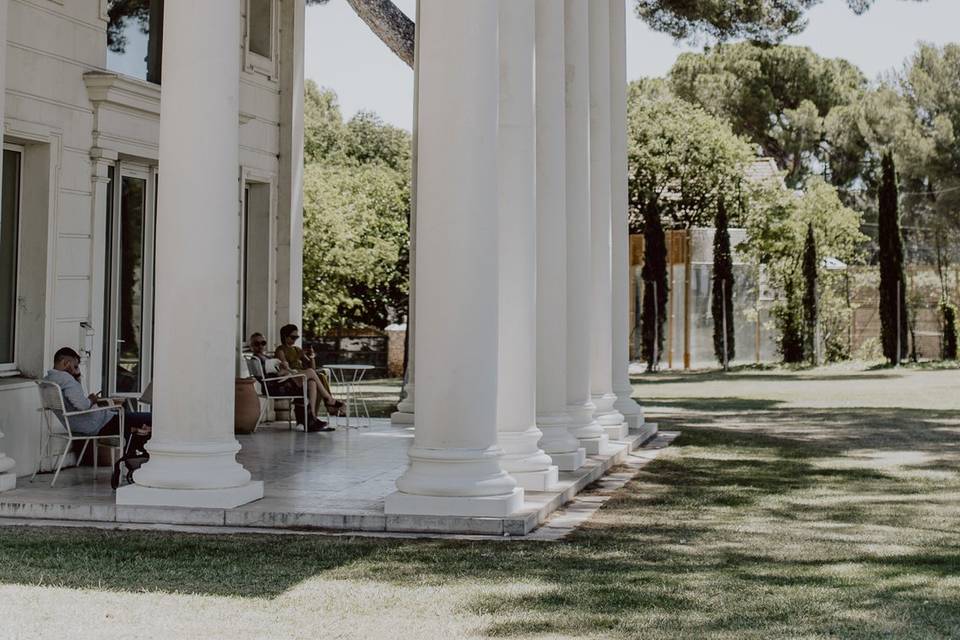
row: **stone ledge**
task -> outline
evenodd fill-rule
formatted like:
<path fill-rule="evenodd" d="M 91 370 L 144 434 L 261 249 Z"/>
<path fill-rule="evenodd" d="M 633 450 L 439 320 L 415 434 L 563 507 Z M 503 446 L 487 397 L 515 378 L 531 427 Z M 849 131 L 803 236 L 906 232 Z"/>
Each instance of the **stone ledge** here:
<path fill-rule="evenodd" d="M 236 508 L 193 508 L 129 505 L 119 505 L 97 502 L 59 504 L 43 502 L 30 498 L 0 498 L 0 518 L 101 523 L 166 525 L 240 529 L 310 530 L 343 532 L 347 531 L 502 536 L 526 536 L 543 524 L 555 512 L 574 500 L 575 496 L 591 484 L 605 476 L 611 468 L 625 463 L 631 453 L 656 436 L 655 425 L 651 428 L 631 433 L 623 441 L 611 442 L 603 455 L 591 455 L 581 468 L 573 472 L 561 472 L 556 486 L 548 492 L 526 491 L 522 509 L 504 517 L 389 515 L 374 511 L 348 511 L 307 512 L 258 509 L 256 502 Z"/>

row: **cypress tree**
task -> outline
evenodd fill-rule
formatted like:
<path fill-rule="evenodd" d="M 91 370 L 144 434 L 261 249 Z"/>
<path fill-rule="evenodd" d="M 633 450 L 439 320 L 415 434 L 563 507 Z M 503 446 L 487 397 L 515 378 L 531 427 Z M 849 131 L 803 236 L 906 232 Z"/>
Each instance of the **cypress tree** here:
<path fill-rule="evenodd" d="M 943 341 L 942 356 L 944 360 L 956 360 L 958 353 L 957 307 L 945 298 L 941 300 L 940 306 L 943 317 Z"/>
<path fill-rule="evenodd" d="M 804 290 L 802 302 L 803 314 L 803 340 L 805 356 L 816 365 L 816 331 L 818 314 L 817 295 L 818 273 L 816 242 L 812 222 L 808 227 L 803 256 L 803 264 Z"/>
<path fill-rule="evenodd" d="M 735 353 L 733 309 L 733 294 L 734 282 L 733 267 L 727 214 L 724 200 L 721 198 L 718 203 L 715 224 L 715 230 L 713 246 L 713 269 L 711 310 L 713 321 L 713 338 L 715 355 L 721 366 L 734 360 Z M 724 356 L 724 325 L 726 329 L 726 360 Z"/>
<path fill-rule="evenodd" d="M 898 189 L 894 163 L 892 153 L 886 152 L 882 159 L 882 176 L 878 194 L 879 216 L 878 220 L 880 283 L 879 295 L 880 299 L 879 312 L 881 323 L 881 338 L 884 356 L 892 363 L 898 364 L 907 353 L 907 334 L 906 281 L 904 275 L 904 259 L 898 207 Z M 899 354 L 897 347 L 899 341 Z"/>
<path fill-rule="evenodd" d="M 663 352 L 665 324 L 668 294 L 667 275 L 667 254 L 665 236 L 660 217 L 659 207 L 654 200 L 645 207 L 644 216 L 644 264 L 641 274 L 645 283 L 641 323 L 642 333 L 642 354 L 647 363 L 647 371 L 656 371 Z"/>
<path fill-rule="evenodd" d="M 804 358 L 802 308 L 796 292 L 797 287 L 792 277 L 786 284 L 784 294 L 784 302 L 776 311 L 779 328 L 781 333 L 779 346 L 784 362 L 793 364 L 802 362 Z"/>

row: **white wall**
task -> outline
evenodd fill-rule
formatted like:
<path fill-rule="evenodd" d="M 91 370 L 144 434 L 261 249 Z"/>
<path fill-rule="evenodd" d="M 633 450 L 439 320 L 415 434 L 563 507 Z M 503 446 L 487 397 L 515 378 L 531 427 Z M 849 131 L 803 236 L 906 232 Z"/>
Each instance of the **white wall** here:
<path fill-rule="evenodd" d="M 135 79 L 113 77 L 106 68 L 106 0 L 72 0 L 62 3 L 45 0 L 0 0 L 9 3 L 6 88 L 5 141 L 25 145 L 20 316 L 18 320 L 18 363 L 25 376 L 43 376 L 57 347 L 68 346 L 81 350 L 81 322 L 94 325 L 93 356 L 86 364 L 85 379 L 91 388 L 100 388 L 103 334 L 106 329 L 103 314 L 106 191 L 103 187 L 103 167 L 115 160 L 133 160 L 155 165 L 158 154 L 159 92 L 155 86 Z M 299 257 L 290 257 L 291 220 L 300 221 L 299 198 L 290 196 L 291 184 L 298 190 L 300 172 L 282 154 L 296 154 L 303 128 L 289 125 L 302 93 L 302 78 L 293 92 L 281 90 L 281 78 L 294 82 L 279 63 L 269 72 L 253 70 L 246 55 L 241 73 L 240 174 L 271 185 L 271 216 L 285 232 L 282 265 L 271 264 L 268 281 L 277 283 L 277 289 L 264 295 L 278 322 L 299 321 L 299 299 L 295 306 L 289 299 L 291 290 L 299 291 Z M 31 473 L 36 454 L 32 439 L 39 426 L 33 388 L 0 384 L 0 431 L 5 433 L 3 449 L 17 461 L 19 474 Z M 302 0 L 278 0 L 278 21 L 287 28 L 302 29 Z M 275 60 L 289 62 L 292 58 L 281 50 L 291 37 L 277 35 Z M 285 209 L 279 209 L 281 185 L 286 185 Z M 268 239 L 276 251 L 276 233 Z M 280 144 L 284 129 L 288 142 Z"/>

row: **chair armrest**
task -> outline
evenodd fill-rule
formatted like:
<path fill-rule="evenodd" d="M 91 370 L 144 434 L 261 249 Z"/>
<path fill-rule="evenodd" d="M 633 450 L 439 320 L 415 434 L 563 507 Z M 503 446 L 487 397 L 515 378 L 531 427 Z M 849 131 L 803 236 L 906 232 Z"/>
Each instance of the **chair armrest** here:
<path fill-rule="evenodd" d="M 300 378 L 306 381 L 306 374 L 292 374 L 284 376 L 263 378 L 263 382 L 277 382 L 284 381 L 292 379 Z"/>
<path fill-rule="evenodd" d="M 63 412 L 63 416 L 70 417 L 106 411 L 121 411 L 123 407 L 113 406 L 98 406 L 87 410 L 81 411 L 67 412 Z"/>

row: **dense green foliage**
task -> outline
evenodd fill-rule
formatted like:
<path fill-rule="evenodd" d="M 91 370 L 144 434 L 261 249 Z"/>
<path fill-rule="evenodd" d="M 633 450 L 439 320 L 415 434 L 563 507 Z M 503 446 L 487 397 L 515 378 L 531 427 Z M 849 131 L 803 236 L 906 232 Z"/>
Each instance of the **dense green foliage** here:
<path fill-rule="evenodd" d="M 636 14 L 653 28 L 668 34 L 677 39 L 699 39 L 702 35 L 715 40 L 741 39 L 767 43 L 776 43 L 793 34 L 801 32 L 806 27 L 805 12 L 824 0 L 636 0 Z M 847 5 L 858 14 L 864 12 L 873 4 L 873 0 L 847 0 Z"/>
<path fill-rule="evenodd" d="M 743 216 L 743 226 L 747 229 L 748 240 L 740 247 L 765 268 L 771 286 L 781 294 L 773 310 L 780 338 L 780 350 L 786 362 L 800 362 L 804 360 L 804 328 L 803 295 L 805 288 L 803 273 L 803 258 L 809 230 L 812 226 L 816 248 L 822 258 L 834 258 L 847 264 L 855 264 L 863 260 L 862 247 L 866 238 L 861 232 L 862 214 L 842 203 L 835 188 L 818 178 L 810 178 L 801 193 L 767 191 L 762 194 L 769 200 L 762 206 L 758 205 L 747 209 Z M 845 328 L 850 322 L 850 312 L 843 295 L 841 278 L 824 278 L 820 285 L 818 311 L 827 357 L 842 358 L 848 351 Z"/>
<path fill-rule="evenodd" d="M 669 294 L 667 267 L 667 253 L 664 230 L 656 200 L 649 202 L 644 212 L 644 263 L 641 274 L 644 282 L 641 325 L 642 335 L 642 355 L 649 371 L 655 371 L 659 366 L 664 344 L 664 329 L 667 312 L 667 302 Z"/>
<path fill-rule="evenodd" d="M 672 227 L 709 226 L 715 217 L 719 197 L 736 198 L 735 186 L 742 177 L 746 166 L 754 158 L 749 144 L 734 134 L 727 123 L 702 109 L 672 95 L 667 86 L 661 81 L 639 81 L 631 84 L 628 101 L 629 197 L 632 227 L 636 230 L 642 229 L 644 212 L 654 203 Z"/>
<path fill-rule="evenodd" d="M 816 364 L 818 309 L 818 260 L 815 233 L 811 222 L 808 226 L 808 230 L 804 245 L 803 258 L 803 273 L 804 287 L 802 303 L 803 311 L 804 337 L 804 350 L 807 358 Z"/>
<path fill-rule="evenodd" d="M 822 58 L 806 47 L 785 46 L 763 47 L 746 42 L 718 47 L 703 53 L 687 53 L 680 55 L 669 73 L 670 85 L 676 95 L 729 122 L 734 132 L 754 142 L 785 171 L 788 186 L 799 187 L 808 176 L 826 166 L 832 183 L 838 186 L 848 186 L 859 177 L 863 148 L 835 134 L 843 132 L 832 125 L 850 105 L 857 103 L 867 86 L 865 77 L 855 66 L 844 60 Z"/>
<path fill-rule="evenodd" d="M 403 319 L 407 310 L 409 242 L 408 222 L 410 203 L 410 138 L 407 132 L 384 124 L 374 115 L 362 112 L 347 122 L 343 121 L 334 93 L 309 82 L 307 88 L 305 115 L 305 152 L 307 160 L 304 189 L 304 325 L 312 333 L 321 334 L 333 329 L 361 326 L 384 327 L 391 322 Z"/>
<path fill-rule="evenodd" d="M 904 263 L 903 246 L 900 228 L 897 177 L 892 153 L 886 153 L 883 158 L 883 173 L 878 197 L 879 209 L 879 225 L 878 229 L 879 245 L 881 338 L 884 356 L 892 363 L 899 363 L 907 353 L 907 313 L 906 292 L 907 284 L 904 275 Z"/>
<path fill-rule="evenodd" d="M 726 368 L 735 358 L 735 335 L 733 303 L 735 282 L 733 271 L 733 261 L 725 202 L 722 198 L 718 201 L 713 248 L 713 261 L 711 311 L 713 322 L 713 334 L 714 352 L 718 362 Z"/>

